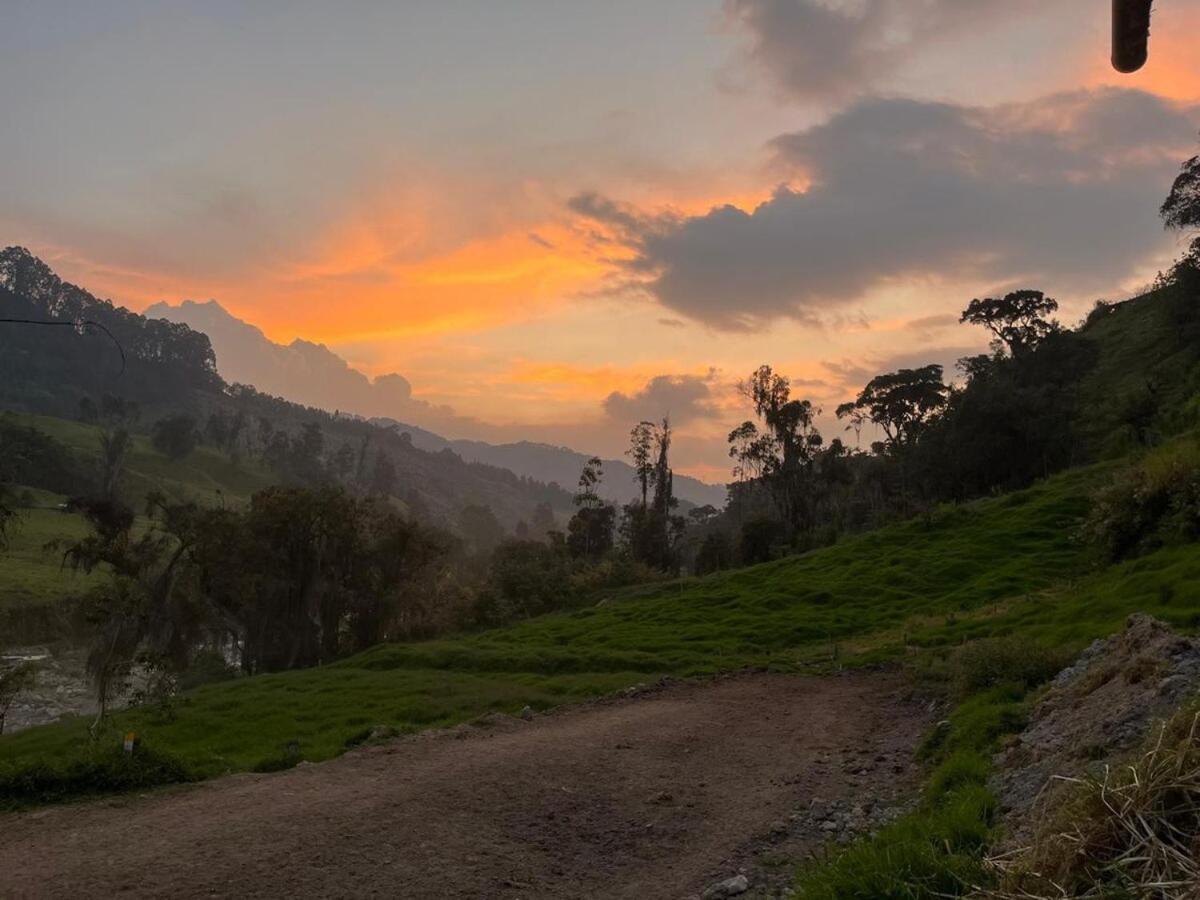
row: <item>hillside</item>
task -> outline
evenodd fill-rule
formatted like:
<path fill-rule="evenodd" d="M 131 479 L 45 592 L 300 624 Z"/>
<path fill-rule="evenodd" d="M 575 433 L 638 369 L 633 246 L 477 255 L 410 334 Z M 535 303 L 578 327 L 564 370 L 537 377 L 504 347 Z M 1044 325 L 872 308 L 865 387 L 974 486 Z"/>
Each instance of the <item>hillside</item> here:
<path fill-rule="evenodd" d="M 531 519 L 537 504 L 548 503 L 562 518 L 573 508 L 569 492 L 494 466 L 471 463 L 450 452 L 426 452 L 394 430 L 374 427 L 363 421 L 283 400 L 244 386 L 226 384 L 217 373 L 214 353 L 206 336 L 184 325 L 134 314 L 59 279 L 49 267 L 22 248 L 12 247 L 0 252 L 0 316 L 63 324 L 92 321 L 96 326 L 44 327 L 12 324 L 0 326 L 0 408 L 68 421 L 80 418 L 82 402 L 99 407 L 107 394 L 137 405 L 136 430 L 147 431 L 156 420 L 169 415 L 188 414 L 202 422 L 212 413 L 242 414 L 255 426 L 265 420 L 272 428 L 295 434 L 312 422 L 321 427 L 329 456 L 345 445 L 356 451 L 365 440 L 388 455 L 396 471 L 395 498 L 437 523 L 456 531 L 462 509 L 471 504 L 487 505 L 506 529 Z M 185 473 L 175 480 L 188 481 L 191 476 Z"/>
<path fill-rule="evenodd" d="M 408 381 L 396 373 L 368 378 L 324 345 L 297 339 L 286 345 L 270 341 L 259 328 L 229 313 L 215 300 L 203 302 L 158 303 L 145 310 L 146 316 L 183 324 L 208 336 L 215 352 L 217 370 L 229 381 L 253 385 L 260 390 L 311 406 L 344 411 L 375 419 L 379 424 L 409 433 L 415 447 L 435 453 L 449 449 L 465 460 L 506 469 L 524 477 L 571 488 L 591 454 L 574 449 L 527 441 L 494 444 L 479 440 L 449 439 L 427 428 L 412 424 L 412 419 L 444 421 L 447 427 L 462 427 L 449 412 L 414 398 Z M 606 480 L 600 485 L 600 495 L 611 502 L 626 503 L 633 494 L 634 472 L 624 460 L 605 459 Z M 674 485 L 679 498 L 696 505 L 724 505 L 726 491 L 724 485 L 710 485 L 685 475 L 676 475 Z"/>
<path fill-rule="evenodd" d="M 1200 592 L 1200 548 L 1168 548 L 1132 563 L 1091 574 L 1088 553 L 1073 539 L 1091 493 L 1112 470 L 1104 466 L 1064 474 L 1019 494 L 943 510 L 931 519 L 893 526 L 806 555 L 712 577 L 626 591 L 597 607 L 454 639 L 379 647 L 326 668 L 253 677 L 204 687 L 190 695 L 176 722 L 162 723 L 148 710 L 120 714 L 118 729 L 136 728 L 152 746 L 178 756 L 196 774 L 206 776 L 257 766 L 294 741 L 304 759 L 319 760 L 338 754 L 364 732 L 381 725 L 403 731 L 453 724 L 493 710 L 515 712 L 526 704 L 541 709 L 670 674 L 695 675 L 762 665 L 789 671 L 831 663 L 856 664 L 904 656 L 906 647 L 945 648 L 966 639 L 1018 631 L 1034 639 L 1079 646 L 1116 628 L 1127 613 L 1140 609 L 1187 627 L 1199 626 L 1193 606 L 1170 601 Z M 0 761 L 10 766 L 72 756 L 82 744 L 85 722 L 74 721 L 0 738 Z"/>

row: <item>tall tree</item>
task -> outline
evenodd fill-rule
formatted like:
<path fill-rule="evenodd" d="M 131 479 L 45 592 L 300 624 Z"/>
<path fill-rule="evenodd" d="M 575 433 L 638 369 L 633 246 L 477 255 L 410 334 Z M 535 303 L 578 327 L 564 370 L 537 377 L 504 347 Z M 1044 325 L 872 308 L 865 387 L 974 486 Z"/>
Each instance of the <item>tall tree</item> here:
<path fill-rule="evenodd" d="M 1056 321 L 1046 318 L 1058 309 L 1058 302 L 1038 290 L 1025 289 L 1007 293 L 1003 298 L 974 298 L 960 316 L 960 322 L 981 325 L 994 335 L 993 347 L 999 351 L 1005 349 L 1013 356 L 1022 355 L 1032 350 L 1047 337 L 1062 330 Z"/>
<path fill-rule="evenodd" d="M 652 457 L 655 427 L 653 422 L 643 421 L 632 427 L 630 434 L 630 447 L 626 454 L 631 460 L 637 482 L 640 488 L 642 506 L 645 507 L 648 501 L 648 494 L 654 474 L 654 466 Z"/>
<path fill-rule="evenodd" d="M 840 405 L 836 412 L 839 418 L 851 417 L 853 427 L 855 416 L 865 416 L 880 426 L 887 436 L 889 446 L 902 447 L 912 443 L 931 418 L 945 407 L 950 389 L 942 381 L 943 368 L 935 363 L 915 369 L 904 369 L 876 376 L 863 389 L 854 401 Z"/>
<path fill-rule="evenodd" d="M 1196 233 L 1187 252 L 1177 264 L 1174 271 L 1176 277 L 1188 272 L 1200 272 L 1200 156 L 1194 156 L 1185 162 L 1160 210 L 1165 227 L 1185 233 Z"/>
<path fill-rule="evenodd" d="M 752 405 L 763 427 L 749 420 L 730 433 L 731 455 L 737 462 L 734 475 L 740 479 L 757 476 L 768 489 L 786 526 L 791 529 L 805 528 L 811 509 L 808 494 L 812 462 L 823 441 L 813 421 L 820 411 L 808 400 L 792 399 L 789 379 L 774 372 L 770 366 L 763 365 L 738 387 Z"/>
<path fill-rule="evenodd" d="M 592 457 L 585 464 L 581 472 L 574 500 L 577 510 L 568 523 L 567 546 L 573 555 L 596 559 L 612 549 L 616 512 L 615 508 L 601 499 L 597 490 L 603 479 L 602 461 L 597 457 Z"/>

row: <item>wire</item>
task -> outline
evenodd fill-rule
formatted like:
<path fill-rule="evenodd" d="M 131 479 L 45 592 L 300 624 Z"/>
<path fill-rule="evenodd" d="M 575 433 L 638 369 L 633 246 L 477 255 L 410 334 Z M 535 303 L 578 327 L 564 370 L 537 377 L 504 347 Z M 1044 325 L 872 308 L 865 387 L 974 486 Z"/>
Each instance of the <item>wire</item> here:
<path fill-rule="evenodd" d="M 120 355 L 121 365 L 119 376 L 124 374 L 126 367 L 126 354 L 121 344 L 107 327 L 93 320 L 63 321 L 51 321 L 17 318 L 0 318 L 0 324 L 16 324 L 59 327 L 69 327 L 82 334 L 82 328 L 91 327 L 97 329 L 107 335 L 116 347 Z"/>

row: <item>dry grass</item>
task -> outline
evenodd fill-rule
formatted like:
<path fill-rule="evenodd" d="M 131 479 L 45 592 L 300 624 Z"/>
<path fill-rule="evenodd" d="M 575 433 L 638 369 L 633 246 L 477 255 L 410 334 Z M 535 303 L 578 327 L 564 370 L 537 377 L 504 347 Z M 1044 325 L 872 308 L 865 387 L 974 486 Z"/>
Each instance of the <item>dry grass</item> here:
<path fill-rule="evenodd" d="M 1200 712 L 1194 703 L 1160 726 L 1150 744 L 1133 760 L 1119 767 L 1106 766 L 1102 776 L 1065 779 L 1067 791 L 1054 794 L 1057 805 L 1031 846 L 988 860 L 1000 886 L 979 895 L 997 900 L 1059 900 L 1063 898 L 1155 898 L 1159 900 L 1195 900 L 1200 897 Z"/>

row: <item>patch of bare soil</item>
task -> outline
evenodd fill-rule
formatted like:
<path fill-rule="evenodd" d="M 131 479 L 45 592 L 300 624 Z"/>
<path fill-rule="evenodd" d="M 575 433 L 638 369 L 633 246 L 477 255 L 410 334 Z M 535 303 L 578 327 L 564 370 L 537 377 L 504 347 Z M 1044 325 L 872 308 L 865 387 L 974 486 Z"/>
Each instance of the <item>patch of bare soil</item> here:
<path fill-rule="evenodd" d="M 1011 844 L 1023 842 L 1067 785 L 1060 779 L 1077 777 L 1117 761 L 1142 742 L 1153 723 L 1169 718 L 1184 700 L 1200 691 L 1200 642 L 1174 633 L 1164 623 L 1142 614 L 1131 615 L 1124 631 L 1090 646 L 1073 665 L 1060 672 L 1034 709 L 1027 729 L 999 755 L 997 789 L 1008 821 Z"/>
<path fill-rule="evenodd" d="M 927 715 L 895 672 L 817 678 L 760 674 L 681 684 L 520 721 L 509 719 L 366 748 L 333 761 L 272 775 L 242 775 L 136 798 L 48 809 L 0 818 L 0 895 L 6 897 L 155 896 L 486 898 L 679 898 L 697 896 L 715 883 L 745 874 L 750 896 L 782 892 L 792 863 L 859 816 L 867 826 L 884 798 L 893 798 L 916 783 L 913 748 L 927 723 Z"/>

